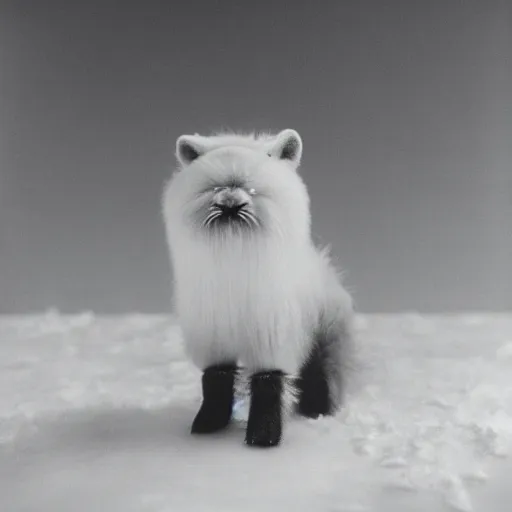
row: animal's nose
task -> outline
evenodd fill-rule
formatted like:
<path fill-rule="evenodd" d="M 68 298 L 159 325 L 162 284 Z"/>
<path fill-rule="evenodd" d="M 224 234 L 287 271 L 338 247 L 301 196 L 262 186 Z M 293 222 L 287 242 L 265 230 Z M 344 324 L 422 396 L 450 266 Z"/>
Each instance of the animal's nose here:
<path fill-rule="evenodd" d="M 235 214 L 248 205 L 249 200 L 243 192 L 237 188 L 224 188 L 215 194 L 213 200 L 213 206 L 225 214 Z"/>
<path fill-rule="evenodd" d="M 232 201 L 226 201 L 222 203 L 215 203 L 215 207 L 217 208 L 225 214 L 235 214 L 242 209 L 248 204 L 246 203 L 237 203 L 236 201 L 230 200 Z"/>

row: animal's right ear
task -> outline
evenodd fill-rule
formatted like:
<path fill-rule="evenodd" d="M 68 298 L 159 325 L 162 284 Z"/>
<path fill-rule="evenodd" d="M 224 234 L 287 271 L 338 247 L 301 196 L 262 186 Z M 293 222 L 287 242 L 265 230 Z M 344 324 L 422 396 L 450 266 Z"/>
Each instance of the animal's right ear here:
<path fill-rule="evenodd" d="M 184 166 L 188 165 L 205 153 L 206 149 L 202 136 L 195 134 L 197 135 L 181 135 L 176 142 L 176 157 L 180 163 Z"/>

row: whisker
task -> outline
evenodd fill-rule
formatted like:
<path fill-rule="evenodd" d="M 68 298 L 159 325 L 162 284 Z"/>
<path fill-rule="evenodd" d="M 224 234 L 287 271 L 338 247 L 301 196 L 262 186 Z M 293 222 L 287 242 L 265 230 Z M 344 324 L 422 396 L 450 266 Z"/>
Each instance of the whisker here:
<path fill-rule="evenodd" d="M 239 213 L 240 217 L 249 225 L 253 224 L 254 226 L 258 226 L 258 222 L 255 216 L 250 212 L 246 210 L 241 210 Z"/>
<path fill-rule="evenodd" d="M 243 207 L 238 211 L 238 218 L 242 223 L 249 227 L 259 227 L 259 221 L 255 215 L 249 210 Z M 218 219 L 223 215 L 222 211 L 219 207 L 215 205 L 208 206 L 207 214 L 202 223 L 203 227 L 208 228 Z"/>
<path fill-rule="evenodd" d="M 220 216 L 220 211 L 217 209 L 215 209 L 215 210 L 208 214 L 208 215 L 203 222 L 203 226 L 208 227 L 214 220 Z"/>
<path fill-rule="evenodd" d="M 215 211 L 213 211 L 209 213 L 205 219 L 204 222 L 207 222 L 211 217 L 216 215 L 218 213 Z"/>
<path fill-rule="evenodd" d="M 251 218 L 253 222 L 256 225 L 254 226 L 259 226 L 260 224 L 259 219 L 253 214 L 251 214 Z"/>
<path fill-rule="evenodd" d="M 258 220 L 256 217 L 253 213 L 249 211 L 245 211 L 244 213 L 246 214 L 249 219 L 254 225 L 258 225 Z"/>
<path fill-rule="evenodd" d="M 212 216 L 214 217 L 209 218 L 206 224 L 205 223 L 205 227 L 209 228 L 208 227 L 219 217 L 217 216 Z"/>
<path fill-rule="evenodd" d="M 240 210 L 238 213 L 238 214 L 241 220 L 242 219 L 245 224 L 250 225 L 250 220 L 248 214 L 244 210 Z"/>
<path fill-rule="evenodd" d="M 220 212 L 216 212 L 215 215 L 212 215 L 209 220 L 208 223 L 208 225 L 212 224 L 214 221 L 221 217 L 221 213 Z"/>

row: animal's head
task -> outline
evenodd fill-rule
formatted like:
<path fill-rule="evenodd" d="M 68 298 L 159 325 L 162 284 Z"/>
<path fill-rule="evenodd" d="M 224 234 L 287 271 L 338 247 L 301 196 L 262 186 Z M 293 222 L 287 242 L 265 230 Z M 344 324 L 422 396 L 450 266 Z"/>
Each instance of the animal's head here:
<path fill-rule="evenodd" d="M 164 200 L 166 221 L 182 231 L 184 227 L 191 235 L 206 236 L 235 236 L 239 237 L 261 235 L 277 236 L 283 239 L 291 237 L 297 240 L 309 239 L 310 220 L 308 192 L 297 170 L 301 161 L 303 144 L 300 136 L 295 130 L 287 129 L 275 135 L 249 135 L 227 134 L 209 136 L 193 135 L 181 135 L 176 142 L 176 156 L 180 166 L 168 183 Z"/>

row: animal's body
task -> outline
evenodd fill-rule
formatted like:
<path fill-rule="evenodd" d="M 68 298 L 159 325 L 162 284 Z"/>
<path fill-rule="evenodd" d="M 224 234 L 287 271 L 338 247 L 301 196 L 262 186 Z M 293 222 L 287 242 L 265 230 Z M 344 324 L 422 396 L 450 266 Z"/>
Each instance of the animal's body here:
<path fill-rule="evenodd" d="M 209 137 L 185 135 L 177 139 L 176 154 L 180 165 L 166 185 L 163 200 L 163 211 L 171 264 L 174 276 L 174 305 L 182 330 L 187 354 L 202 371 L 203 403 L 192 425 L 192 433 L 203 433 L 216 431 L 226 426 L 231 416 L 234 382 L 241 364 L 249 372 L 251 397 L 246 439 L 249 445 L 276 446 L 281 440 L 286 389 L 295 388 L 297 395 L 297 412 L 310 417 L 335 413 L 342 403 L 345 364 L 352 341 L 353 306 L 352 301 L 326 251 L 315 246 L 311 240 L 309 198 L 306 186 L 297 172 L 302 153 L 302 140 L 295 130 L 284 130 L 277 135 L 255 136 L 224 134 Z"/>

